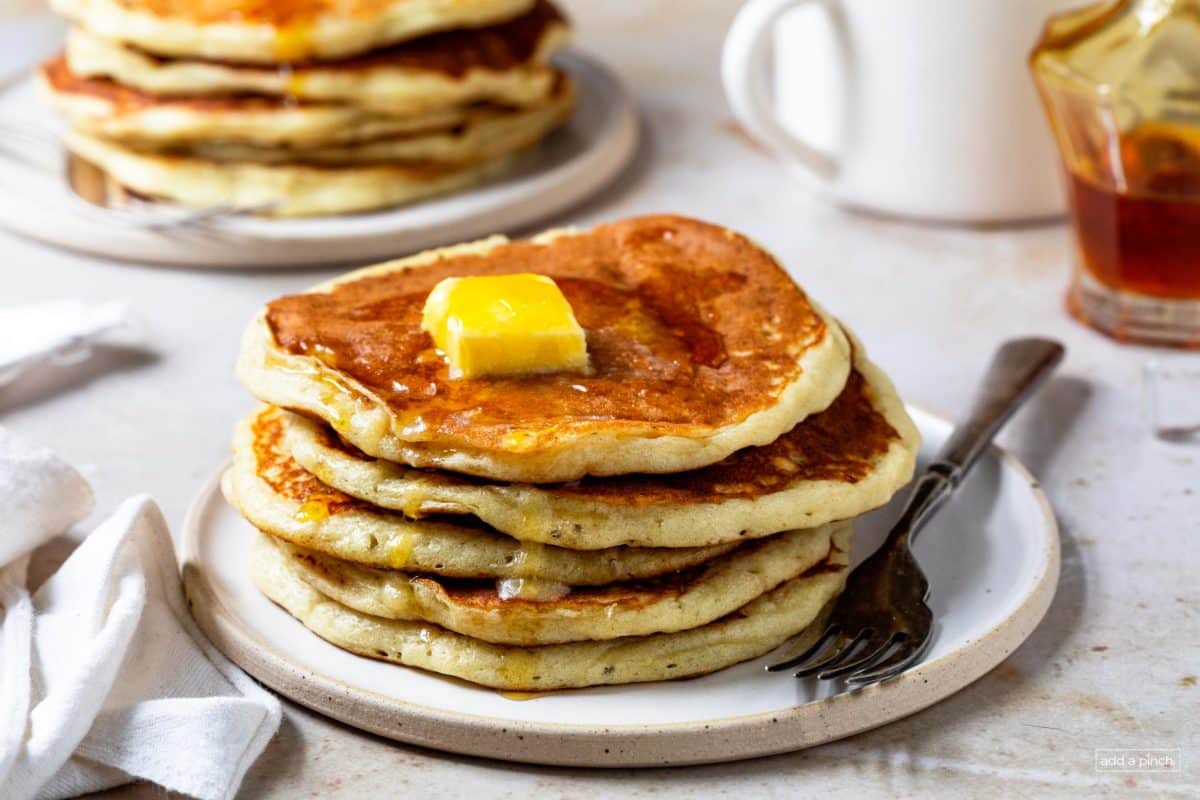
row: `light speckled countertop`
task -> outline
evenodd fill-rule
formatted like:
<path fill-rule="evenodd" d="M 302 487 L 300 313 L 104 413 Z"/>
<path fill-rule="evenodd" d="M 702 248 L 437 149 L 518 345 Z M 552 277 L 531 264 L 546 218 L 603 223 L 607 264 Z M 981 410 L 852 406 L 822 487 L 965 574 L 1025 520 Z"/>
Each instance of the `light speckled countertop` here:
<path fill-rule="evenodd" d="M 361 734 L 288 703 L 282 731 L 245 781 L 244 797 L 590 797 L 797 796 L 838 790 L 852 796 L 1199 796 L 1200 632 L 1196 570 L 1200 558 L 1200 445 L 1168 444 L 1149 437 L 1141 417 L 1140 370 L 1152 351 L 1118 346 L 1068 320 L 1060 306 L 1069 253 L 1061 226 L 989 231 L 915 226 L 846 214 L 809 197 L 733 126 L 722 98 L 716 69 L 720 40 L 737 3 L 727 0 L 592 3 L 571 1 L 582 46 L 610 62 L 637 92 L 648 127 L 644 154 L 622 184 L 560 221 L 587 223 L 640 212 L 671 211 L 701 216 L 745 231 L 774 250 L 808 289 L 855 327 L 908 399 L 952 414 L 964 409 L 973 382 L 996 343 L 1005 336 L 1035 332 L 1063 339 L 1070 353 L 1058 377 L 1002 438 L 1040 476 L 1062 522 L 1062 575 L 1054 605 L 1029 641 L 987 677 L 929 710 L 885 728 L 805 752 L 722 766 L 606 772 L 507 765 L 410 748 Z M 262 301 L 324 279 L 330 272 L 216 274 L 115 265 L 52 250 L 0 233 L 0 260 L 7 276 L 0 304 L 61 297 L 128 298 L 148 322 L 156 356 L 109 352 L 67 379 L 53 374 L 0 391 L 0 421 L 86 467 L 99 493 L 97 517 L 137 490 L 153 493 L 177 528 L 193 492 L 226 454 L 231 426 L 251 402 L 231 373 L 241 327 Z M 1094 770 L 1095 748 L 1182 748 L 1182 773 L 1108 774 Z M 161 796 L 161 790 L 136 786 L 111 793 L 113 797 Z M 1164 354 L 1168 360 L 1200 368 L 1200 355 Z"/>

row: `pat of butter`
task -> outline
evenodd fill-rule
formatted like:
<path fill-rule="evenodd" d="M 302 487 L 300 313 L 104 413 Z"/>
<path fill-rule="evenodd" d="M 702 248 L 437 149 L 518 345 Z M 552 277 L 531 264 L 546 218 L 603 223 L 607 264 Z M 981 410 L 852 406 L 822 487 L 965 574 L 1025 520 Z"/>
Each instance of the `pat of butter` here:
<path fill-rule="evenodd" d="M 451 378 L 532 374 L 562 371 L 586 371 L 588 363 L 585 336 L 560 288 L 549 277 L 533 274 L 445 278 L 433 288 L 424 305 L 422 328 L 428 332 L 449 363 Z"/>

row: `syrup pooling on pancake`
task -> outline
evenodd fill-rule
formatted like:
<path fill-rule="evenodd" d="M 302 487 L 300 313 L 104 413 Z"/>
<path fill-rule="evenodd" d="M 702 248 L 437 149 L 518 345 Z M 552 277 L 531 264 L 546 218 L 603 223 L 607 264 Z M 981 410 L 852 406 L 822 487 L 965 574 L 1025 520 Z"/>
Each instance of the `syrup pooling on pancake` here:
<path fill-rule="evenodd" d="M 429 265 L 343 283 L 326 292 L 286 297 L 269 304 L 266 319 L 277 345 L 292 354 L 313 356 L 367 388 L 403 420 L 405 439 L 484 449 L 531 450 L 560 431 L 621 430 L 631 434 L 675 432 L 686 435 L 736 423 L 773 404 L 799 372 L 798 357 L 829 334 L 825 322 L 775 260 L 744 237 L 698 221 L 668 216 L 635 219 L 597 228 L 585 235 L 504 244 L 481 255 L 444 255 Z M 555 374 L 528 378 L 452 381 L 419 320 L 428 291 L 442 278 L 520 273 L 548 274 L 559 285 L 587 334 L 593 375 Z"/>

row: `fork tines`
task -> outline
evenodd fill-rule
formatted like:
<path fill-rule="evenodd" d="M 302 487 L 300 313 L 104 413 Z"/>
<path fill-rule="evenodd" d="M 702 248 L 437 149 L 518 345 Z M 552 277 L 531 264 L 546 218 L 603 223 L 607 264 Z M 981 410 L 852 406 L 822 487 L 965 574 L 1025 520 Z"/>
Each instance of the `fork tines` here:
<path fill-rule="evenodd" d="M 886 680 L 901 673 L 920 658 L 932 637 L 928 635 L 921 641 L 917 641 L 906 633 L 898 632 L 887 638 L 868 627 L 851 636 L 840 625 L 834 624 L 827 627 L 812 645 L 796 656 L 768 666 L 767 671 L 776 672 L 797 668 L 794 678 L 816 677 L 821 680 L 843 678 L 849 685 L 862 686 Z"/>

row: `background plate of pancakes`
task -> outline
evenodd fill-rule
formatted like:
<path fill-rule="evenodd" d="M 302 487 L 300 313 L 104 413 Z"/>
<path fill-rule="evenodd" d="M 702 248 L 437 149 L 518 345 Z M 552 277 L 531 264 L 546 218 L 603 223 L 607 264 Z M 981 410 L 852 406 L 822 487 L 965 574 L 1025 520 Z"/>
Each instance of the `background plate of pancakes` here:
<path fill-rule="evenodd" d="M 943 698 L 988 671 L 1028 635 L 1049 604 L 1058 570 L 1057 531 L 1045 499 L 1019 464 L 995 450 L 917 543 L 939 625 L 929 657 L 894 680 L 853 693 L 762 672 L 763 663 L 801 646 L 821 629 L 823 609 L 842 591 L 850 561 L 875 547 L 895 511 L 877 513 L 910 481 L 923 437 L 927 453 L 947 436 L 949 425 L 926 414 L 914 420 L 854 332 L 807 295 L 769 252 L 737 231 L 677 215 L 654 215 L 513 241 L 497 236 L 363 268 L 264 305 L 246 327 L 237 376 L 259 402 L 235 428 L 231 466 L 206 488 L 191 511 L 184 536 L 185 586 L 201 627 L 233 660 L 280 692 L 337 718 L 400 740 L 478 755 L 544 763 L 617 766 L 726 760 L 803 747 L 887 722 Z M 552 278 L 587 335 L 588 369 L 457 379 L 423 326 L 423 306 L 441 280 L 525 271 Z"/>
<path fill-rule="evenodd" d="M 477 756 L 554 765 L 618 767 L 719 762 L 792 751 L 844 737 L 905 717 L 954 693 L 998 665 L 1034 628 L 1052 599 L 1059 566 L 1057 527 L 1051 510 L 1032 476 L 1011 455 L 993 448 L 947 508 L 928 526 L 915 548 L 931 583 L 932 604 L 938 623 L 933 644 L 923 663 L 888 683 L 847 694 L 838 685 L 765 673 L 763 667 L 793 652 L 795 646 L 695 679 L 552 692 L 527 699 L 348 653 L 317 637 L 261 593 L 244 568 L 258 532 L 221 498 L 217 474 L 202 491 L 188 514 L 181 547 L 185 582 L 194 615 L 209 638 L 246 671 L 290 699 L 353 726 L 403 742 Z M 898 511 L 898 500 L 856 522 L 852 564 L 876 547 Z M 925 462 L 950 433 L 950 422 L 918 409 L 909 409 L 924 439 L 920 461 Z"/>
<path fill-rule="evenodd" d="M 22 186 L 0 200 L 0 224 L 31 237 L 108 257 L 201 267 L 296 266 L 367 260 L 528 224 L 585 199 L 617 176 L 637 151 L 638 127 L 634 105 L 611 71 L 587 57 L 562 51 L 569 38 L 568 22 L 548 0 L 478 0 L 466 3 L 341 3 L 333 10 L 279 3 L 258 3 L 256 15 L 234 14 L 223 4 L 112 3 L 61 1 L 54 8 L 72 23 L 63 52 L 45 62 L 30 82 L 0 95 L 0 116 L 51 142 L 60 137 L 75 159 L 69 174 L 92 177 L 87 194 L 119 199 L 127 194 L 196 208 L 223 204 L 263 210 L 255 215 L 220 219 L 201 230 L 144 231 L 107 221 L 66 186 L 67 161 L 39 149 L 43 172 L 0 161 L 5 184 Z"/>

